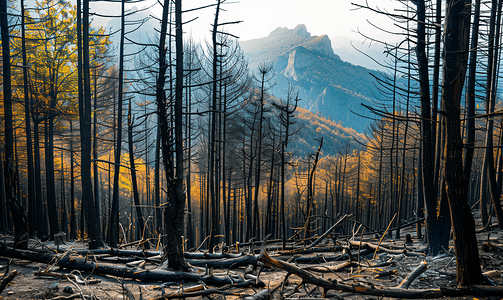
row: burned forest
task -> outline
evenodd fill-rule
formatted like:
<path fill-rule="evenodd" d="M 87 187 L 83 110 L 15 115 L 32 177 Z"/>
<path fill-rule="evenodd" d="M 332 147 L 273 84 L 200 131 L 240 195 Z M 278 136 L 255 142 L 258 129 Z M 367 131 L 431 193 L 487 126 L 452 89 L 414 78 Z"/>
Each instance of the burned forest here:
<path fill-rule="evenodd" d="M 0 97 L 0 299 L 251 299 L 388 299 L 392 298 L 503 299 L 503 192 L 503 97 L 499 89 L 503 0 L 441 0 L 356 1 L 346 14 L 367 16 L 372 32 L 349 24 L 363 41 L 362 45 L 351 44 L 351 51 L 374 64 L 373 70 L 346 60 L 334 37 L 312 35 L 299 18 L 296 28 L 269 28 L 269 36 L 244 40 L 242 28 L 262 28 L 239 18 L 251 1 L 204 0 L 184 1 L 0 0 L 1 60 Z M 272 10 L 282 2 L 286 18 L 295 1 L 256 2 L 254 9 Z M 333 11 L 336 4 L 325 0 L 304 4 L 306 20 L 312 9 Z M 323 19 L 322 28 L 332 28 L 337 20 Z M 378 47 L 383 57 L 370 53 L 370 47 Z M 200 37 L 194 24 L 206 24 Z"/>

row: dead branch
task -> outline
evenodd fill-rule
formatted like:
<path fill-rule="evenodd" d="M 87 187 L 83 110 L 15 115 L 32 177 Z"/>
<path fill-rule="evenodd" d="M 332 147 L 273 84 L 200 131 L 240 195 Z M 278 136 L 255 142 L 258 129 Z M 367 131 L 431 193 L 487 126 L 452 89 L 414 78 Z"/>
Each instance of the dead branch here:
<path fill-rule="evenodd" d="M 323 273 L 334 272 L 338 272 L 349 267 L 357 265 L 357 263 L 348 261 L 337 265 L 326 265 L 318 266 L 320 265 L 306 267 L 303 269 L 315 272 Z"/>
<path fill-rule="evenodd" d="M 294 262 L 304 264 L 319 263 L 324 263 L 332 261 L 342 261 L 347 260 L 350 258 L 349 251 L 347 253 L 335 255 L 331 255 L 303 256 L 294 258 Z M 363 249 L 360 254 L 361 256 L 373 253 L 373 249 Z"/>
<path fill-rule="evenodd" d="M 389 288 L 360 283 L 358 284 L 350 284 L 340 283 L 335 280 L 328 280 L 317 276 L 292 264 L 271 258 L 265 252 L 259 256 L 259 260 L 267 266 L 272 266 L 286 271 L 291 274 L 294 274 L 301 278 L 304 284 L 307 283 L 316 285 L 324 289 L 324 295 L 330 290 L 335 290 L 353 293 L 383 297 L 404 298 L 412 299 L 423 298 L 439 298 L 444 296 L 457 295 L 456 296 L 473 294 L 494 295 L 503 296 L 503 287 L 481 286 L 471 286 L 460 288 L 452 287 L 448 287 L 436 289 L 406 289 L 394 287 Z"/>
<path fill-rule="evenodd" d="M 247 295 L 242 293 L 230 292 L 225 291 L 231 288 L 246 288 L 254 285 L 252 281 L 246 281 L 241 283 L 225 285 L 220 288 L 206 289 L 202 291 L 203 285 L 198 285 L 194 287 L 184 289 L 183 291 L 168 295 L 166 295 L 150 299 L 151 300 L 171 299 L 176 298 L 188 298 L 193 297 L 208 296 L 212 294 L 228 295 L 235 296 L 242 298 Z M 264 286 L 262 282 L 260 286 Z"/>
<path fill-rule="evenodd" d="M 69 300 L 79 298 L 81 298 L 81 295 L 78 293 L 73 294 L 68 296 L 58 296 L 48 299 L 49 300 Z"/>
<path fill-rule="evenodd" d="M 334 230 L 339 227 L 342 223 L 344 221 L 349 217 L 351 216 L 350 214 L 346 214 L 337 222 L 331 227 L 323 234 L 316 240 L 313 243 L 306 247 L 306 249 L 312 248 L 313 247 L 317 245 L 329 234 Z"/>
<path fill-rule="evenodd" d="M 205 266 L 213 268 L 230 268 L 231 266 L 235 267 L 246 266 L 251 264 L 256 266 L 258 257 L 254 255 L 245 255 L 247 256 L 236 257 L 238 258 L 220 259 L 217 260 L 213 259 L 207 259 L 205 260 L 201 259 L 195 260 L 197 259 L 187 259 L 186 261 L 190 264 L 194 266 Z"/>
<path fill-rule="evenodd" d="M 17 275 L 21 273 L 20 271 L 15 270 L 11 272 L 3 278 L 0 284 L 0 295 L 2 292 L 6 287 Z"/>
<path fill-rule="evenodd" d="M 76 283 L 85 285 L 86 284 L 94 284 L 101 283 L 101 280 L 98 279 L 84 280 L 78 277 L 77 275 L 73 274 L 61 274 L 53 272 L 47 271 L 40 271 L 33 274 L 36 276 L 43 276 L 54 277 L 63 279 L 67 279 L 75 281 Z"/>
<path fill-rule="evenodd" d="M 368 242 L 352 241 L 350 241 L 351 246 L 356 247 L 360 247 L 360 242 L 362 248 L 373 249 L 376 253 L 380 251 L 395 254 L 402 254 L 412 256 L 425 256 L 425 254 L 423 253 L 418 252 L 410 251 L 406 249 L 391 249 L 378 245 L 373 244 Z"/>
<path fill-rule="evenodd" d="M 422 261 L 419 266 L 415 269 L 399 284 L 398 288 L 408 289 L 411 283 L 422 273 L 427 269 L 427 265 L 426 261 Z"/>
<path fill-rule="evenodd" d="M 271 298 L 271 294 L 275 292 L 281 285 L 276 285 L 275 287 L 271 288 L 265 289 L 251 296 L 244 297 L 244 300 L 266 300 Z"/>

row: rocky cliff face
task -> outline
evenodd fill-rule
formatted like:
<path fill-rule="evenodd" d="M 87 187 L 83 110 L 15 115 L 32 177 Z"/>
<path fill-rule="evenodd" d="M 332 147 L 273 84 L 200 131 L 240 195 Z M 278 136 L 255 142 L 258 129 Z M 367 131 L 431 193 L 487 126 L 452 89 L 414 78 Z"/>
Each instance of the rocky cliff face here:
<path fill-rule="evenodd" d="M 374 79 L 369 73 L 374 71 L 342 61 L 333 51 L 330 40 L 327 35 L 319 36 L 311 36 L 305 25 L 299 25 L 293 29 L 279 27 L 264 38 L 240 42 L 253 72 L 262 63 L 268 63 L 273 65 L 277 83 L 270 92 L 279 98 L 286 96 L 288 84 L 292 84 L 297 90 L 301 99 L 300 106 L 309 110 L 314 113 L 319 113 L 334 120 L 341 120 L 344 126 L 350 127 L 361 133 L 368 124 L 368 120 L 356 115 L 368 115 L 367 111 L 362 107 L 361 103 L 372 105 L 370 100 L 375 92 Z"/>

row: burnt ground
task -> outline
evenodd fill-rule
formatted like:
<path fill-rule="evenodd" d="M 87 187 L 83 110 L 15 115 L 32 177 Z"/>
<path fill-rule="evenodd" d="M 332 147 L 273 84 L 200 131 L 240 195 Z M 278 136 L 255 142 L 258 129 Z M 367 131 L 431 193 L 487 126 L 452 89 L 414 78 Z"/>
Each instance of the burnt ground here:
<path fill-rule="evenodd" d="M 189 291 L 191 287 L 202 285 L 197 282 L 142 282 L 135 280 L 63 269 L 43 263 L 38 263 L 20 259 L 13 259 L 0 256 L 0 267 L 10 264 L 8 270 L 4 269 L 0 271 L 0 281 L 6 272 L 16 270 L 20 272 L 0 295 L 0 299 L 51 299 L 55 300 L 66 299 L 151 299 L 165 295 Z M 351 250 L 355 259 L 360 261 L 359 265 L 346 268 L 340 271 L 324 273 L 313 273 L 326 279 L 335 279 L 340 282 L 372 284 L 376 286 L 395 287 L 423 261 L 426 261 L 428 268 L 411 284 L 410 289 L 428 289 L 444 287 L 454 287 L 456 283 L 456 263 L 452 248 L 435 257 L 386 253 L 379 251 L 374 259 L 372 254 L 358 256 L 358 249 Z M 503 232 L 495 228 L 478 234 L 482 271 L 487 273 L 495 285 L 503 285 L 503 279 L 500 272 L 503 271 Z M 290 276 L 281 295 L 279 287 L 271 298 L 302 299 L 322 298 L 322 294 L 316 286 L 308 284 L 299 287 L 301 280 L 298 276 Z M 381 246 L 391 249 L 401 249 L 405 247 L 412 252 L 419 251 L 425 247 L 422 240 L 415 239 L 414 227 L 402 229 L 402 238 L 408 233 L 413 237 L 412 244 L 405 245 L 404 238 L 397 240 L 387 237 L 383 239 Z M 281 285 L 287 272 L 273 268 L 262 268 L 258 278 L 264 282 L 266 287 L 273 288 Z M 200 296 L 196 298 L 225 299 L 235 299 L 260 292 L 264 288 L 232 288 L 228 290 L 236 295 L 225 295 L 213 294 L 209 296 Z M 74 280 L 34 275 L 39 270 L 50 270 L 60 274 L 76 274 L 82 279 L 97 279 L 99 283 L 78 284 Z M 361 295 L 346 292 L 330 291 L 326 297 L 337 299 L 379 299 L 375 296 Z M 45 249 L 53 252 L 56 247 L 53 242 L 42 243 L 31 239 L 30 248 Z M 290 260 L 296 257 L 318 257 L 322 262 L 325 257 L 332 257 L 338 253 L 318 252 L 317 253 L 292 255 Z M 81 241 L 73 241 L 61 246 L 65 250 L 86 249 L 86 244 Z M 497 296 L 474 295 L 459 297 L 443 297 L 447 299 L 503 299 Z M 339 264 L 343 261 L 328 261 L 328 262 L 304 264 L 296 263 L 298 267 L 322 266 L 327 267 Z M 209 270 L 215 274 L 230 272 L 243 276 L 246 266 L 227 270 Z M 379 244 L 379 239 L 374 235 L 364 236 L 364 242 Z M 154 262 L 147 262 L 142 268 L 154 269 L 159 266 Z M 376 277 L 381 271 L 395 271 L 393 275 Z M 13 238 L 10 236 L 0 236 L 0 243 L 7 243 Z M 268 251 L 271 257 L 281 255 L 274 251 Z M 490 249 L 481 246 L 488 241 L 491 245 Z M 331 244 L 333 240 L 325 240 L 325 247 Z M 197 272 L 209 272 L 200 267 Z M 386 264 L 380 267 L 371 267 L 377 264 Z M 245 247 L 242 251 L 249 251 L 250 247 Z M 340 238 L 340 243 L 345 244 L 344 240 Z"/>

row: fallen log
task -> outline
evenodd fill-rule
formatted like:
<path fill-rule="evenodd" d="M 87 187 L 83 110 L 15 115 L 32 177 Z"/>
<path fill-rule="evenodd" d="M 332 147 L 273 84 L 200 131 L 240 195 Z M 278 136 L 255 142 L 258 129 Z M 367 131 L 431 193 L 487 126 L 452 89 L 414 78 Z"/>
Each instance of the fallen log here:
<path fill-rule="evenodd" d="M 503 296 L 503 287 L 483 286 L 472 286 L 460 288 L 451 287 L 430 289 L 406 289 L 394 287 L 383 287 L 366 284 L 352 284 L 340 283 L 335 280 L 328 280 L 317 276 L 292 264 L 271 258 L 265 252 L 259 256 L 259 260 L 267 266 L 275 267 L 286 271 L 291 274 L 295 274 L 302 279 L 303 283 L 307 283 L 319 286 L 324 289 L 324 295 L 331 290 L 341 291 L 366 295 L 370 295 L 382 297 L 405 298 L 411 299 L 424 298 L 439 298 L 445 296 L 458 295 L 456 296 L 476 294 Z"/>
<path fill-rule="evenodd" d="M 222 268 L 226 269 L 232 267 L 236 267 L 252 265 L 257 265 L 258 257 L 254 255 L 247 255 L 239 257 L 227 259 L 209 260 L 210 259 L 205 260 L 201 259 L 187 259 L 186 261 L 190 264 L 194 266 L 205 266 L 213 268 Z"/>
<path fill-rule="evenodd" d="M 337 272 L 338 272 L 346 268 L 357 265 L 357 263 L 355 262 L 348 262 L 350 261 L 335 265 L 321 265 L 304 267 L 305 270 L 307 270 L 320 273 Z"/>
<path fill-rule="evenodd" d="M 169 295 L 165 295 L 158 297 L 152 298 L 149 300 L 161 300 L 163 299 L 186 298 L 203 296 L 207 296 L 213 294 L 227 295 L 238 296 L 240 299 L 247 295 L 245 294 L 233 292 L 227 292 L 228 289 L 233 288 L 244 288 L 252 286 L 255 286 L 251 280 L 248 280 L 243 282 L 235 284 L 231 284 L 223 286 L 219 288 L 208 289 L 202 290 L 199 288 L 203 285 L 198 285 L 198 286 L 185 289 L 180 292 L 177 292 Z M 263 287 L 263 285 L 260 286 Z"/>
<path fill-rule="evenodd" d="M 425 254 L 420 252 L 416 252 L 405 249 L 391 249 L 384 247 L 381 245 L 377 245 L 367 242 L 354 241 L 350 241 L 350 245 L 353 247 L 358 248 L 361 244 L 361 248 L 376 250 L 376 252 L 385 252 L 393 254 L 402 254 L 410 256 L 425 256 Z"/>
<path fill-rule="evenodd" d="M 101 255 L 96 255 L 98 256 L 93 256 L 93 258 L 99 261 L 101 261 L 111 263 L 120 263 L 127 264 L 132 262 L 143 261 L 155 263 L 160 264 L 161 262 L 161 257 L 156 256 L 150 257 L 140 257 L 136 256 L 130 257 L 115 256 Z"/>
<path fill-rule="evenodd" d="M 201 281 L 211 285 L 220 286 L 228 284 L 238 283 L 244 281 L 244 278 L 231 275 L 225 275 L 221 276 L 210 274 L 203 274 L 192 272 L 172 271 L 161 269 L 154 269 L 148 270 L 118 266 L 105 265 L 87 261 L 82 258 L 67 258 L 59 261 L 57 264 L 61 267 L 86 271 L 102 274 L 113 275 L 119 277 L 130 278 L 145 282 L 158 281 L 173 281 L 196 282 Z"/>
<path fill-rule="evenodd" d="M 107 255 L 121 257 L 134 257 L 138 258 L 142 257 L 151 258 L 158 256 L 162 256 L 163 253 L 160 251 L 148 251 L 132 250 L 110 249 L 95 249 L 93 250 L 71 250 L 76 253 L 82 255 Z M 220 253 L 190 252 L 184 252 L 184 257 L 187 259 L 214 259 L 237 258 L 245 255 L 242 253 L 237 254 L 227 253 Z M 64 250 L 59 248 L 59 253 L 66 253 L 69 249 Z"/>
<path fill-rule="evenodd" d="M 219 259 L 234 258 L 238 258 L 244 256 L 244 254 L 242 253 L 235 254 L 231 253 L 216 253 L 196 252 L 184 252 L 184 257 L 187 259 Z"/>
<path fill-rule="evenodd" d="M 303 248 L 305 247 L 296 248 L 288 249 L 290 250 L 281 251 L 278 253 L 287 255 L 302 254 L 316 253 L 325 252 L 332 252 L 341 251 L 344 249 L 340 246 L 338 245 L 334 245 L 336 246 L 323 247 Z"/>
<path fill-rule="evenodd" d="M 73 300 L 71 299 L 81 298 L 81 294 L 80 293 L 76 293 L 68 296 L 58 296 L 51 298 L 47 299 L 50 300 Z"/>
<path fill-rule="evenodd" d="M 59 249 L 58 253 L 64 253 L 68 251 L 71 251 L 78 254 L 83 255 L 105 255 L 107 254 L 112 256 L 127 257 L 131 256 L 144 257 L 151 257 L 155 256 L 162 255 L 162 252 L 158 251 L 150 251 L 132 250 L 110 249 L 99 249 L 87 250 L 63 249 Z"/>
<path fill-rule="evenodd" d="M 91 261 L 83 257 L 75 257 L 67 253 L 63 256 L 56 253 L 40 253 L 27 250 L 20 250 L 4 247 L 0 247 L 0 256 L 13 257 L 38 262 L 53 264 L 66 269 L 74 270 L 87 271 L 100 274 L 111 275 L 119 277 L 129 278 L 147 282 L 158 281 L 171 281 L 198 282 L 200 281 L 217 286 L 245 282 L 244 278 L 234 275 L 224 275 L 204 274 L 193 272 L 172 271 L 163 269 L 152 269 L 148 270 L 142 269 L 132 268 L 121 266 L 114 266 L 102 264 Z M 264 284 L 259 281 L 258 285 Z"/>
<path fill-rule="evenodd" d="M 301 264 L 323 263 L 324 263 L 332 261 L 339 261 L 348 260 L 349 258 L 349 254 L 345 253 L 346 254 L 332 255 L 327 255 L 323 256 L 319 255 L 313 256 L 306 256 L 298 257 L 294 259 L 295 262 Z M 365 249 L 361 251 L 360 252 L 360 256 L 371 254 L 373 253 L 372 249 Z"/>
<path fill-rule="evenodd" d="M 180 298 L 182 299 L 186 298 L 195 297 L 206 296 L 214 294 L 218 294 L 226 296 L 236 296 L 240 298 L 244 296 L 242 293 L 230 292 L 217 289 L 205 289 L 207 290 L 203 290 L 194 292 L 190 292 L 176 293 L 150 299 L 151 300 L 172 299 L 176 299 Z"/>

